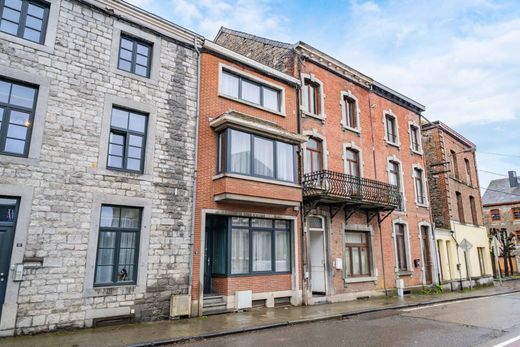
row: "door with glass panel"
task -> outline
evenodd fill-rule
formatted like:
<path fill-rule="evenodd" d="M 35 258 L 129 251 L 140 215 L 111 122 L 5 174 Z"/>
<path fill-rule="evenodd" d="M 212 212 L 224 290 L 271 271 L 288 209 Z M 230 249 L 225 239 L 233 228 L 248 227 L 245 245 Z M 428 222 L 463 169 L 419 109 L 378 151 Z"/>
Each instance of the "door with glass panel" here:
<path fill-rule="evenodd" d="M 326 290 L 326 278 L 325 235 L 324 220 L 320 217 L 311 216 L 308 220 L 310 243 L 310 256 L 311 278 L 311 291 L 314 293 L 325 294 Z"/>
<path fill-rule="evenodd" d="M 18 205 L 18 199 L 6 197 L 0 197 L 0 317 L 2 312 L 2 307 L 4 303 L 8 278 L 11 254 L 15 231 L 15 227 Z"/>

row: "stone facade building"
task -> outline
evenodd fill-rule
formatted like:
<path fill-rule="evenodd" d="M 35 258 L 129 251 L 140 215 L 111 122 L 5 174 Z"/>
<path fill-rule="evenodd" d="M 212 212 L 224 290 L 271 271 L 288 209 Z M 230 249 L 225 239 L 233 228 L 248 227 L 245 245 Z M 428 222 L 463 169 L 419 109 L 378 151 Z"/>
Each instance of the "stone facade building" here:
<path fill-rule="evenodd" d="M 228 29 L 222 28 L 214 41 L 236 52 L 293 76 L 302 82 L 298 100 L 301 132 L 310 139 L 302 147 L 302 171 L 304 229 L 303 234 L 303 299 L 306 304 L 354 299 L 360 297 L 384 294 L 386 290 L 398 287 L 407 289 L 432 283 L 435 279 L 434 246 L 431 232 L 429 207 L 426 192 L 425 164 L 422 151 L 420 130 L 422 105 L 396 92 L 328 55 L 305 43 L 287 44 Z"/>
<path fill-rule="evenodd" d="M 195 166 L 198 52 L 202 37 L 121 1 L 95 0 L 2 1 L 3 13 L 0 23 L 0 336 L 65 328 L 90 326 L 102 320 L 118 318 L 153 319 L 168 317 L 170 295 L 189 293 L 191 229 Z"/>
<path fill-rule="evenodd" d="M 482 198 L 484 215 L 484 224 L 487 228 L 490 236 L 497 236 L 497 247 L 502 248 L 504 243 L 511 242 L 515 244 L 515 249 L 511 254 L 511 261 L 507 265 L 510 273 L 518 273 L 520 266 L 520 187 L 519 180 L 515 171 L 508 171 L 508 178 L 499 179 L 491 181 Z M 504 274 L 505 268 L 504 260 L 499 249 L 499 254 L 500 271 Z M 495 264 L 495 271 L 498 271 L 498 264 Z"/>
<path fill-rule="evenodd" d="M 483 223 L 482 214 L 482 206 L 476 161 L 476 146 L 470 141 L 443 123 L 437 121 L 430 123 L 426 123 L 422 126 L 424 150 L 428 170 L 430 198 L 435 231 L 441 280 L 445 287 L 453 289 L 470 286 L 470 279 L 472 284 L 489 284 L 493 283 L 491 263 L 487 233 Z M 464 249 L 468 243 L 469 247 Z"/>

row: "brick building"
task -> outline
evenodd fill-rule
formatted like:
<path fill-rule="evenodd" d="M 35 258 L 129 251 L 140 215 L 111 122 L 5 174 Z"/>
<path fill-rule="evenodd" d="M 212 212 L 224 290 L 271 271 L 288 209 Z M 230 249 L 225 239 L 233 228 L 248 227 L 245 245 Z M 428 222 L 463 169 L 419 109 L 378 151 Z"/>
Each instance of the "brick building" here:
<path fill-rule="evenodd" d="M 295 305 L 301 304 L 301 229 L 299 209 L 302 197 L 297 151 L 299 144 L 306 141 L 306 137 L 298 135 L 297 92 L 299 80 L 206 40 L 202 49 L 200 82 L 201 88 L 198 154 L 198 173 L 194 239 L 192 297 L 192 315 L 198 315 L 249 307 L 253 304 L 272 307 L 278 302 L 290 302 Z"/>
<path fill-rule="evenodd" d="M 301 42 L 294 45 L 271 40 L 228 29 L 222 28 L 216 38 L 216 43 L 295 77 L 301 81 L 301 92 L 298 100 L 301 132 L 310 139 L 302 146 L 303 176 L 303 299 L 306 304 L 328 301 L 336 301 L 381 294 L 402 284 L 407 288 L 429 284 L 435 279 L 434 247 L 430 224 L 430 216 L 426 190 L 425 164 L 422 152 L 420 130 L 422 105 L 396 92 L 313 47 Z"/>
<path fill-rule="evenodd" d="M 511 242 L 515 244 L 516 248 L 512 253 L 511 262 L 508 262 L 507 266 L 513 273 L 517 273 L 520 268 L 520 185 L 515 171 L 508 171 L 508 178 L 499 179 L 491 181 L 482 198 L 484 215 L 484 224 L 487 228 L 491 236 L 497 236 L 497 246 L 502 249 L 504 243 Z M 500 272 L 505 273 L 505 265 L 500 249 L 499 252 Z M 495 263 L 495 271 L 499 266 Z"/>
<path fill-rule="evenodd" d="M 470 141 L 440 121 L 426 123 L 422 126 L 424 150 L 428 170 L 431 207 L 435 229 L 435 239 L 437 247 L 441 280 L 444 285 L 452 289 L 470 286 L 470 278 L 473 284 L 488 284 L 493 282 L 488 239 L 486 229 L 483 225 L 482 212 L 482 206 L 476 161 L 476 146 Z M 466 241 L 470 245 L 469 249 L 465 250 Z"/>
<path fill-rule="evenodd" d="M 170 295 L 189 293 L 191 220 L 194 170 L 198 56 L 194 45 L 202 43 L 202 37 L 121 1 L 95 0 L 0 1 L 0 5 L 0 99 L 0 336 L 65 328 L 90 326 L 103 319 L 123 318 L 152 319 L 168 317 Z"/>

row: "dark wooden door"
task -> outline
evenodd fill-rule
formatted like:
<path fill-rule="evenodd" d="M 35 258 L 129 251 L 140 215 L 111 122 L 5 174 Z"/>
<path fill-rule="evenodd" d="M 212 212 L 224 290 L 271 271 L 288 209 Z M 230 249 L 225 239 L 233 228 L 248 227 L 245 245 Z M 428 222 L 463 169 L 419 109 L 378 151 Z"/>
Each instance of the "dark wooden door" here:
<path fill-rule="evenodd" d="M 431 257 L 430 246 L 429 231 L 427 227 L 422 227 L 423 259 L 424 263 L 425 279 L 427 284 L 431 284 L 432 282 L 432 261 Z"/>

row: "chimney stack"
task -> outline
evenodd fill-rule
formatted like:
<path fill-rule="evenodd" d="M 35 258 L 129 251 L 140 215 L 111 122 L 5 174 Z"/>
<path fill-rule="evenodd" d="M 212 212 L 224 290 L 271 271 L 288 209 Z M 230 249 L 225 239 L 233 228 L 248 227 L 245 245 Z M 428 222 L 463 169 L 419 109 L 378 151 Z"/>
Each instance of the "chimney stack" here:
<path fill-rule="evenodd" d="M 508 171 L 509 181 L 510 187 L 513 188 L 517 187 L 518 185 L 518 181 L 516 171 Z"/>

